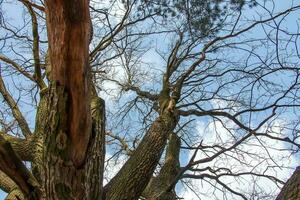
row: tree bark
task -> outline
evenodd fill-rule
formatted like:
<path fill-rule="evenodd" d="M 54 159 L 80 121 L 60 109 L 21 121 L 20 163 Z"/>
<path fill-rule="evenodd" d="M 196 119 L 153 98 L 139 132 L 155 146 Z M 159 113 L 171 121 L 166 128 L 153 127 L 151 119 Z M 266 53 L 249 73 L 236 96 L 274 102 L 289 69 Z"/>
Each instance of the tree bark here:
<path fill-rule="evenodd" d="M 25 195 L 31 200 L 35 200 L 39 198 L 40 194 L 39 189 L 39 184 L 35 178 L 27 168 L 24 164 L 20 158 L 14 151 L 9 142 L 5 140 L 5 139 L 1 134 L 0 136 L 0 170 L 9 177 L 13 180 L 18 187 L 23 193 Z"/>
<path fill-rule="evenodd" d="M 33 159 L 33 157 L 34 151 L 32 147 L 34 146 L 33 136 L 28 137 L 30 138 L 24 139 L 15 137 L 4 133 L 0 132 L 0 134 L 6 141 L 10 143 L 11 146 L 15 153 L 19 156 L 22 161 L 32 161 Z"/>
<path fill-rule="evenodd" d="M 90 77 L 89 66 L 89 54 L 88 50 L 90 37 L 90 28 L 89 1 L 85 0 L 75 0 L 67 1 L 61 0 L 53 1 L 49 0 L 45 1 L 48 37 L 49 43 L 49 54 L 51 66 L 49 91 L 47 91 L 48 101 L 48 113 L 45 133 L 43 155 L 43 169 L 41 173 L 45 194 L 43 198 L 48 199 L 72 200 L 73 199 L 101 199 L 102 193 L 102 179 L 104 156 L 104 103 L 98 99 L 96 104 L 92 107 L 97 110 L 93 117 L 94 123 L 92 128 Z"/>
<path fill-rule="evenodd" d="M 176 134 L 172 133 L 169 137 L 169 141 L 168 146 L 166 152 L 165 161 L 158 175 L 157 176 L 152 178 L 144 191 L 142 196 L 146 198 L 148 200 L 176 200 L 176 194 L 174 190 L 173 189 L 175 188 L 170 188 L 178 174 L 180 170 L 179 156 L 180 152 L 180 148 L 181 144 L 180 139 Z"/>
<path fill-rule="evenodd" d="M 123 167 L 104 189 L 102 185 L 103 178 L 105 147 L 105 105 L 103 100 L 99 98 L 91 86 L 91 82 L 89 61 L 90 21 L 88 0 L 45 0 L 45 7 L 49 48 L 49 62 L 51 67 L 49 71 L 49 87 L 41 89 L 40 100 L 37 112 L 35 131 L 32 139 L 34 144 L 31 152 L 32 168 L 33 177 L 24 168 L 24 172 L 13 178 L 17 168 L 8 169 L 15 162 L 7 163 L 3 162 L 9 159 L 7 150 L 12 151 L 11 145 L 0 137 L 1 163 L 4 171 L 16 184 L 20 190 L 24 193 L 25 199 L 66 200 L 105 200 L 119 200 L 123 199 L 130 200 L 139 198 L 150 180 L 163 152 L 169 135 L 175 127 L 178 121 L 178 115 L 174 113 L 175 105 L 170 99 L 169 89 L 162 98 L 164 107 L 160 109 L 160 115 L 154 122 L 137 148 Z M 37 179 L 39 186 L 32 184 L 32 179 Z M 17 160 L 18 164 L 22 164 L 21 160 Z M 36 193 L 36 186 L 40 192 Z M 14 158 L 18 159 L 17 154 Z"/>
<path fill-rule="evenodd" d="M 277 197 L 276 200 L 296 200 L 300 199 L 300 167 L 297 167 L 297 168 L 294 172 L 290 178 L 286 183 Z"/>
<path fill-rule="evenodd" d="M 94 200 L 98 200 L 102 199 L 103 187 L 103 178 L 105 155 L 105 102 L 101 98 L 97 97 L 94 92 L 91 103 L 92 119 L 92 135 L 91 142 L 88 149 L 87 160 L 85 168 L 85 173 L 86 179 L 85 184 L 87 199 Z"/>
<path fill-rule="evenodd" d="M 104 191 L 106 200 L 131 200 L 138 199 L 144 190 L 152 176 L 153 173 L 158 163 L 167 140 L 168 136 L 173 130 L 177 123 L 177 118 L 173 112 L 166 111 L 162 115 L 158 117 L 147 132 L 143 139 L 137 148 L 114 178 L 106 185 Z"/>
<path fill-rule="evenodd" d="M 49 51 L 51 66 L 51 86 L 54 90 L 50 90 L 55 93 L 53 101 L 57 101 L 56 105 L 58 106 L 55 111 L 59 120 L 57 125 L 61 132 L 60 137 L 66 135 L 70 142 L 68 150 L 72 161 L 76 167 L 80 167 L 84 163 L 91 130 L 90 101 L 90 77 L 89 56 L 90 24 L 89 1 L 85 0 L 59 0 L 55 1 L 45 0 L 46 8 L 47 29 L 49 44 Z"/>

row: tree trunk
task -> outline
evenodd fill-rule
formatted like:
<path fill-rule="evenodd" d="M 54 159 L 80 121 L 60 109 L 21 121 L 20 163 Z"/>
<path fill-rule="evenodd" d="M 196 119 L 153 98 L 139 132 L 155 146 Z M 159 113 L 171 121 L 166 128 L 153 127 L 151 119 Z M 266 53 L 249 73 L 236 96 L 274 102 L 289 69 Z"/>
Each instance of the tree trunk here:
<path fill-rule="evenodd" d="M 297 168 L 291 177 L 286 183 L 277 197 L 276 200 L 296 200 L 300 199 L 300 167 L 297 167 Z"/>
<path fill-rule="evenodd" d="M 53 1 L 49 0 L 45 1 L 48 37 L 49 43 L 49 54 L 51 66 L 50 86 L 47 92 L 48 104 L 48 114 L 46 122 L 43 155 L 43 169 L 40 170 L 44 199 L 74 200 L 81 199 L 102 199 L 102 187 L 104 155 L 104 125 L 105 121 L 104 112 L 104 104 L 99 97 L 93 97 L 93 104 L 91 104 L 91 97 L 89 64 L 89 54 L 88 50 L 90 37 L 90 28 L 89 3 L 87 0 L 75 0 L 67 1 L 61 0 Z M 91 113 L 91 105 L 94 112 Z"/>
<path fill-rule="evenodd" d="M 177 119 L 172 112 L 167 111 L 155 120 L 139 145 L 129 159 L 122 168 L 112 180 L 105 187 L 105 199 L 108 200 L 131 200 L 138 199 L 146 187 L 151 178 L 154 171 L 158 163 L 167 140 L 168 136 L 173 130 L 177 123 Z"/>
<path fill-rule="evenodd" d="M 179 157 L 181 144 L 180 139 L 176 134 L 172 133 L 169 137 L 169 141 L 168 146 L 166 152 L 165 161 L 159 173 L 156 177 L 152 177 L 149 183 L 144 191 L 142 196 L 148 200 L 176 200 L 176 194 L 173 187 L 170 188 L 175 180 L 180 170 L 180 166 Z"/>
<path fill-rule="evenodd" d="M 160 159 L 167 142 L 168 137 L 178 123 L 178 114 L 175 110 L 175 105 L 169 96 L 169 89 L 162 97 L 163 102 L 159 117 L 155 120 L 137 148 L 114 178 L 103 189 L 103 180 L 105 145 L 105 103 L 97 94 L 91 82 L 89 60 L 90 25 L 89 0 L 45 0 L 45 7 L 49 48 L 49 57 L 46 61 L 47 77 L 49 81 L 49 88 L 44 87 L 40 93 L 40 101 L 37 111 L 35 131 L 26 146 L 32 146 L 29 153 L 21 149 L 17 141 L 10 143 L 0 134 L 0 154 L 1 160 L 0 171 L 9 176 L 9 182 L 5 182 L 9 198 L 14 199 L 23 198 L 19 195 L 20 191 L 24 194 L 24 199 L 34 200 L 38 199 L 53 200 L 129 200 L 138 199 L 147 186 Z M 163 198 L 175 199 L 173 191 L 166 190 L 176 174 L 179 156 L 178 137 L 174 144 L 171 138 L 165 164 L 161 171 L 161 176 L 151 183 L 162 182 L 164 193 Z M 18 157 L 32 161 L 32 171 L 30 172 Z M 150 184 L 151 194 L 151 199 L 157 199 L 155 185 Z M 17 173 L 16 171 L 22 169 L 22 173 Z M 20 167 L 16 168 L 15 163 Z M 10 186 L 13 182 L 17 183 Z M 13 166 L 12 170 L 9 166 Z"/>
<path fill-rule="evenodd" d="M 74 165 L 78 167 L 82 166 L 84 162 L 91 132 L 90 99 L 90 80 L 89 53 L 90 27 L 89 1 L 85 0 L 73 0 L 67 1 L 61 0 L 53 1 L 49 0 L 45 2 L 46 8 L 47 30 L 49 43 L 49 51 L 51 66 L 51 72 L 50 99 L 49 104 L 52 104 L 53 119 L 54 132 L 58 130 L 62 133 L 57 133 L 59 138 L 54 138 L 63 142 L 68 142 L 66 152 Z M 56 145 L 54 141 L 52 145 Z M 63 141 L 65 137 L 67 140 Z"/>

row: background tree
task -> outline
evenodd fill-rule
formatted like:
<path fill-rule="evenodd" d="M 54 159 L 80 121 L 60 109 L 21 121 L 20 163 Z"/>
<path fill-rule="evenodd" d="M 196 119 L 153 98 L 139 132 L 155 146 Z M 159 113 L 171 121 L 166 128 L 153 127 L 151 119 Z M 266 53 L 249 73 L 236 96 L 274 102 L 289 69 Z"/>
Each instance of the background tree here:
<path fill-rule="evenodd" d="M 7 2 L 2 4 L 1 39 L 1 72 L 0 89 L 3 99 L 1 121 L 2 128 L 0 141 L 0 187 L 8 194 L 7 199 L 180 199 L 180 191 L 187 187 L 194 191 L 198 197 L 219 198 L 220 192 L 225 198 L 250 199 L 274 199 L 276 192 L 261 187 L 263 179 L 280 188 L 284 182 L 275 174 L 282 167 L 286 167 L 285 158 L 274 154 L 283 151 L 293 154 L 298 151 L 298 79 L 299 73 L 298 30 L 284 24 L 299 10 L 300 6 L 292 3 L 285 9 L 278 8 L 276 3 L 269 1 L 210 1 L 130 1 L 90 2 L 82 0 L 70 1 L 52 1 L 38 2 L 21 0 L 16 2 L 15 9 L 24 9 L 23 21 L 14 21 L 6 10 L 15 4 Z M 215 190 L 198 191 L 195 179 L 211 185 Z M 111 173 L 105 175 L 112 163 L 122 165 L 113 177 Z M 284 143 L 278 150 L 273 141 Z M 247 182 L 250 187 L 240 187 Z M 106 145 L 106 162 L 104 160 Z"/>

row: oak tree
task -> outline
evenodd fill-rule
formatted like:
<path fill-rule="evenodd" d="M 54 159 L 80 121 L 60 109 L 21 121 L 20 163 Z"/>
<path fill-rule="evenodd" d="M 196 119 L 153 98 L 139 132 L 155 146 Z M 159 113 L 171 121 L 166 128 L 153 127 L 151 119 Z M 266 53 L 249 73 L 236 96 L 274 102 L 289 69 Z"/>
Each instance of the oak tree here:
<path fill-rule="evenodd" d="M 254 199 L 274 199 L 276 192 L 267 193 L 261 187 L 260 179 L 266 180 L 280 188 L 285 183 L 274 172 L 285 165 L 284 157 L 278 158 L 273 152 L 284 151 L 293 156 L 299 149 L 299 99 L 298 95 L 299 85 L 299 31 L 286 22 L 299 11 L 300 5 L 293 3 L 284 9 L 278 7 L 277 2 L 236 0 L 226 1 L 167 0 L 161 1 L 130 0 L 124 1 L 52 0 L 39 1 L 19 0 L 15 2 L 4 1 L 1 10 L 1 62 L 0 91 L 3 101 L 1 105 L 0 158 L 0 188 L 7 193 L 6 199 L 105 199 L 109 200 L 132 199 L 180 199 L 180 191 L 187 186 L 191 190 L 196 187 L 194 179 L 212 186 L 213 191 L 194 191 L 195 195 L 218 199 L 221 192 L 225 198 Z M 19 20 L 14 20 L 5 10 L 12 7 L 16 10 L 24 9 L 24 13 Z M 106 172 L 112 163 L 117 164 L 122 163 L 120 169 L 108 179 Z M 271 146 L 274 141 L 284 144 L 281 149 Z M 246 182 L 253 185 L 252 189 L 238 185 Z M 283 194 L 290 182 L 296 178 L 291 178 L 279 196 Z"/>

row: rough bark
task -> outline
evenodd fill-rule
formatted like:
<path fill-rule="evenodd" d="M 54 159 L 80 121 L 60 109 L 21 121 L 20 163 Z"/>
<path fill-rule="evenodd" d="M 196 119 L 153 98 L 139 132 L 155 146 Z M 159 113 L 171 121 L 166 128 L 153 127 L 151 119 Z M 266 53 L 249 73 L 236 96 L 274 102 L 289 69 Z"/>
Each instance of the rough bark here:
<path fill-rule="evenodd" d="M 45 182 L 44 161 L 43 157 L 44 153 L 45 135 L 46 132 L 47 134 L 47 126 L 50 109 L 48 105 L 49 101 L 49 91 L 47 88 L 40 91 L 40 101 L 37 109 L 36 116 L 35 129 L 34 136 L 33 140 L 34 144 L 32 147 L 33 151 L 32 170 L 32 172 L 35 177 L 41 184 L 43 186 Z M 41 190 L 44 198 L 45 191 L 45 187 L 40 187 Z"/>
<path fill-rule="evenodd" d="M 3 136 L 0 135 L 0 170 L 13 180 L 18 187 L 23 193 L 25 195 L 30 199 L 38 199 L 40 193 L 38 187 L 39 189 L 39 184 L 29 170 L 28 170 L 19 157 L 14 151 L 11 146 L 10 143 L 5 140 Z"/>
<path fill-rule="evenodd" d="M 101 102 L 97 104 L 97 114 L 94 118 L 95 122 L 95 129 L 92 131 L 92 118 L 90 110 L 90 80 L 88 59 L 89 57 L 88 50 L 90 35 L 90 26 L 89 5 L 87 0 L 79 0 L 65 1 L 61 0 L 53 1 L 48 0 L 46 2 L 46 13 L 49 44 L 49 54 L 51 65 L 51 69 L 50 84 L 48 92 L 48 114 L 45 132 L 43 156 L 44 171 L 42 171 L 42 175 L 44 182 L 45 199 L 58 199 L 62 200 L 79 199 L 101 199 L 102 192 L 102 177 L 104 153 L 103 147 L 104 141 L 104 106 Z M 97 131 L 101 132 L 99 136 Z"/>
<path fill-rule="evenodd" d="M 57 120 L 58 113 L 65 117 L 63 106 L 57 102 L 56 92 L 52 91 L 49 91 L 50 96 L 53 95 L 48 106 L 49 108 L 55 108 L 49 112 L 51 113 L 48 125 L 51 125 L 45 129 L 50 130 L 50 134 L 46 136 L 45 143 L 45 154 L 43 162 L 46 163 L 45 172 L 42 171 L 43 179 L 46 185 L 45 192 L 45 199 L 91 199 L 102 199 L 102 192 L 103 186 L 102 186 L 104 162 L 105 144 L 105 105 L 103 100 L 94 95 L 91 104 L 93 126 L 91 130 L 92 134 L 89 140 L 87 153 L 84 163 L 80 168 L 76 166 L 71 159 L 68 148 L 72 147 L 70 140 L 67 135 L 61 132 L 61 128 L 55 127 L 57 124 L 56 118 Z"/>
<path fill-rule="evenodd" d="M 87 157 L 87 162 L 85 168 L 86 169 L 85 173 L 86 179 L 85 184 L 87 199 L 93 199 L 97 200 L 102 198 L 104 164 L 105 156 L 105 102 L 101 98 L 97 97 L 94 92 L 91 103 L 92 121 L 92 135 L 91 142 L 89 146 Z"/>
<path fill-rule="evenodd" d="M 33 137 L 27 138 L 28 139 L 17 138 L 13 136 L 3 133 L 0 132 L 0 134 L 11 146 L 15 154 L 20 157 L 21 160 L 26 161 L 32 161 L 33 159 L 33 150 L 34 144 Z M 8 176 L 4 173 L 5 172 L 0 171 L 0 185 L 2 190 L 8 194 L 5 199 L 6 200 L 21 200 L 25 199 L 23 193 L 15 182 Z"/>
<path fill-rule="evenodd" d="M 9 193 L 5 199 L 6 200 L 26 200 L 22 192 L 17 188 L 15 189 L 10 192 Z"/>
<path fill-rule="evenodd" d="M 0 182 L 1 188 L 4 192 L 8 193 L 7 198 L 6 196 L 5 200 L 24 200 L 25 198 L 22 191 L 19 188 L 11 178 L 9 178 L 6 174 L 1 171 L 0 172 Z"/>
<path fill-rule="evenodd" d="M 91 132 L 90 100 L 89 53 L 90 27 L 89 1 L 85 0 L 73 0 L 67 1 L 61 0 L 53 1 L 49 0 L 45 1 L 46 9 L 47 29 L 49 44 L 49 51 L 51 66 L 51 76 L 52 82 L 51 86 L 56 94 L 55 99 L 58 103 L 58 106 L 66 110 L 58 110 L 60 119 L 58 125 L 61 132 L 59 136 L 62 140 L 66 135 L 70 142 L 68 150 L 71 157 L 72 161 L 76 167 L 80 167 L 85 161 L 87 149 Z"/>
<path fill-rule="evenodd" d="M 22 161 L 32 161 L 33 159 L 33 148 L 32 148 L 34 145 L 33 137 L 32 136 L 26 139 L 18 138 L 4 133 L 0 132 L 0 135 L 8 142 L 9 142 L 11 146 L 15 153 L 19 156 Z"/>
<path fill-rule="evenodd" d="M 291 177 L 286 183 L 277 197 L 276 200 L 296 200 L 300 199 L 300 167 L 297 167 L 297 168 Z"/>
<path fill-rule="evenodd" d="M 63 87 L 59 87 L 54 84 L 54 85 L 49 92 L 49 105 L 50 114 L 47 128 L 46 129 L 48 133 L 45 138 L 45 146 L 43 160 L 45 170 L 43 174 L 45 182 L 45 199 L 85 199 L 85 188 L 81 181 L 84 180 L 85 176 L 84 168 L 78 168 L 72 159 L 72 150 L 74 153 L 72 142 L 69 133 L 67 108 L 67 101 L 68 95 Z"/>
<path fill-rule="evenodd" d="M 6 174 L 1 171 L 0 172 L 0 177 L 1 189 L 5 192 L 9 193 L 10 192 L 16 188 L 17 188 L 17 186 L 12 179 L 7 176 Z"/>
<path fill-rule="evenodd" d="M 137 148 L 114 178 L 106 185 L 104 191 L 106 200 L 138 199 L 143 191 L 147 185 L 150 179 L 161 156 L 163 150 L 166 144 L 169 133 L 171 133 L 177 123 L 177 119 L 173 112 L 166 111 L 159 117 L 155 121 L 151 126 L 147 132 L 143 139 Z"/>
<path fill-rule="evenodd" d="M 158 175 L 158 176 L 152 178 L 143 193 L 143 197 L 147 199 L 148 200 L 176 200 L 176 196 L 175 191 L 172 190 L 175 188 L 170 188 L 170 185 L 172 185 L 180 170 L 179 156 L 180 150 L 180 146 L 181 144 L 180 139 L 176 134 L 172 133 L 169 137 L 169 141 L 168 146 L 166 152 L 165 161 Z"/>

